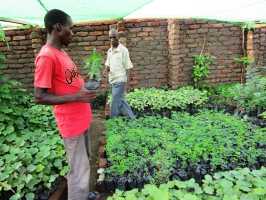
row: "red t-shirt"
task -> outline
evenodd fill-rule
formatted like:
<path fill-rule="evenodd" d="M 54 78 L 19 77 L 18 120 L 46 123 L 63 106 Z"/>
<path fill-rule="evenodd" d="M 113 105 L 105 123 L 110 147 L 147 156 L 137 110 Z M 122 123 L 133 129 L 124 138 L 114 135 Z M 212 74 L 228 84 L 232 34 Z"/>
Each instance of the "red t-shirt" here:
<path fill-rule="evenodd" d="M 48 92 L 59 96 L 73 94 L 78 92 L 84 84 L 84 81 L 81 77 L 78 71 L 76 66 L 66 52 L 57 49 L 47 44 L 40 49 L 40 51 L 35 60 L 35 67 L 36 65 L 35 73 L 34 86 L 40 88 L 48 88 Z M 75 137 L 83 134 L 85 130 L 89 128 L 92 119 L 92 115 L 91 108 L 89 103 L 71 102 L 73 103 L 69 103 L 57 105 L 54 106 L 54 112 L 57 124 L 62 137 L 66 138 Z"/>

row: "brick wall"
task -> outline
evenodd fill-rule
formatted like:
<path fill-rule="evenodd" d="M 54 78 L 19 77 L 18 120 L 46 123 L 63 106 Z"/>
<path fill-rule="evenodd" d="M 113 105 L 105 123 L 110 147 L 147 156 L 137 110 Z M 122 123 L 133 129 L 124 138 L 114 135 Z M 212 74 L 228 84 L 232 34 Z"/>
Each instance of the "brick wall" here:
<path fill-rule="evenodd" d="M 134 67 L 130 76 L 130 87 L 154 87 L 169 85 L 174 88 L 191 82 L 191 75 L 193 63 L 193 56 L 200 54 L 203 48 L 203 53 L 207 53 L 215 57 L 214 64 L 210 69 L 210 75 L 207 80 L 211 83 L 240 81 L 241 73 L 241 68 L 233 59 L 242 55 L 242 32 L 239 26 L 212 21 L 196 20 L 181 20 L 173 19 L 151 20 L 147 19 L 145 20 L 108 21 L 100 22 L 94 22 L 75 25 L 73 29 L 74 35 L 73 41 L 66 50 L 72 57 L 76 64 L 80 67 L 83 65 L 84 57 L 90 54 L 94 47 L 104 55 L 104 59 L 109 46 L 108 33 L 109 25 L 116 25 L 122 34 L 122 42 L 128 47 Z M 9 77 L 19 80 L 24 84 L 26 88 L 32 89 L 34 65 L 34 57 L 45 42 L 46 36 L 44 29 L 36 28 L 38 29 L 21 30 L 10 30 L 6 31 L 7 38 L 10 47 L 9 49 L 2 43 L 0 43 L 0 51 L 7 55 L 7 67 L 4 71 Z M 266 37 L 266 28 L 256 29 L 254 33 L 254 44 L 253 51 L 255 55 L 257 64 L 265 65 L 265 59 L 266 47 L 265 43 Z M 106 89 L 107 81 L 105 78 L 102 84 L 102 89 Z"/>
<path fill-rule="evenodd" d="M 74 35 L 72 43 L 70 43 L 68 48 L 66 49 L 69 53 L 75 62 L 81 70 L 82 72 L 82 67 L 84 64 L 84 58 L 91 54 L 93 48 L 97 48 L 95 49 L 104 56 L 103 65 L 106 58 L 106 53 L 110 45 L 108 34 L 109 32 L 109 26 L 118 22 L 116 21 L 107 21 L 105 22 L 97 22 L 89 24 L 83 24 L 75 25 L 73 29 L 73 30 Z M 104 78 L 103 79 L 101 87 L 104 91 L 105 90 L 107 86 L 107 80 L 108 79 Z M 83 71 L 82 74 L 84 74 L 85 75 Z"/>
<path fill-rule="evenodd" d="M 0 43 L 0 51 L 5 54 L 6 58 L 6 67 L 3 71 L 6 75 L 12 79 L 15 79 L 21 82 L 27 87 L 28 87 L 33 84 L 32 83 L 34 66 L 34 54 L 32 44 L 31 34 L 32 30 L 11 30 L 6 32 L 6 40 L 8 41 L 9 47 L 10 48 L 7 47 L 5 43 Z"/>
<path fill-rule="evenodd" d="M 252 58 L 254 61 L 251 65 L 247 71 L 246 77 L 249 79 L 255 76 L 266 76 L 266 26 L 264 25 L 259 25 L 254 29 L 256 30 L 251 30 L 247 32 L 247 53 L 248 57 Z"/>
<path fill-rule="evenodd" d="M 182 42 L 180 39 L 180 25 L 178 20 L 175 20 L 171 19 L 173 20 L 168 20 L 168 45 L 169 49 L 168 60 L 168 73 L 169 71 L 168 78 L 168 83 L 171 87 L 175 88 L 181 85 L 185 84 L 185 79 L 183 71 L 184 64 L 183 66 L 181 59 L 181 55 L 182 53 L 180 48 L 182 44 Z"/>
<path fill-rule="evenodd" d="M 15 79 L 19 81 L 28 89 L 33 89 L 33 83 L 34 59 L 43 44 L 45 44 L 46 38 L 46 32 L 40 28 L 35 29 L 25 30 L 22 29 L 14 30 L 6 30 L 6 38 L 9 44 L 9 48 L 7 48 L 6 44 L 0 42 L 0 51 L 6 55 L 7 59 L 6 65 L 6 69 L 3 70 L 5 74 L 12 79 Z M 109 47 L 110 42 L 108 37 L 109 25 L 118 23 L 116 21 L 107 21 L 103 22 L 96 22 L 88 24 L 83 24 L 75 25 L 73 28 L 74 35 L 73 40 L 65 50 L 69 53 L 79 68 L 81 68 L 84 63 L 85 57 L 91 53 L 93 48 L 96 48 L 104 57 Z M 105 89 L 107 80 L 103 79 L 102 89 Z M 86 75 L 81 70 L 81 74 Z"/>
<path fill-rule="evenodd" d="M 254 30 L 253 37 L 254 55 L 256 66 L 266 66 L 266 26 L 258 28 L 257 28 Z"/>
<path fill-rule="evenodd" d="M 180 42 L 180 46 L 179 48 L 180 52 L 179 56 L 180 56 L 182 68 L 183 82 L 186 83 L 191 81 L 191 77 L 193 62 L 193 56 L 198 55 L 202 52 L 209 55 L 214 56 L 214 64 L 210 68 L 210 74 L 208 78 L 208 82 L 212 83 L 227 82 L 234 82 L 240 80 L 240 76 L 241 70 L 239 65 L 234 62 L 234 58 L 238 57 L 242 55 L 242 37 L 241 30 L 239 26 L 223 23 L 219 23 L 214 21 L 194 20 L 180 20 L 179 23 L 180 34 L 179 38 Z"/>
<path fill-rule="evenodd" d="M 125 21 L 124 25 L 126 33 L 126 46 L 128 47 L 135 69 L 133 70 L 132 85 L 138 87 L 149 87 L 153 86 L 158 87 L 167 84 L 168 68 L 168 44 L 167 40 L 168 36 L 167 29 L 167 20 L 148 21 L 150 20 L 128 20 L 130 21 Z"/>

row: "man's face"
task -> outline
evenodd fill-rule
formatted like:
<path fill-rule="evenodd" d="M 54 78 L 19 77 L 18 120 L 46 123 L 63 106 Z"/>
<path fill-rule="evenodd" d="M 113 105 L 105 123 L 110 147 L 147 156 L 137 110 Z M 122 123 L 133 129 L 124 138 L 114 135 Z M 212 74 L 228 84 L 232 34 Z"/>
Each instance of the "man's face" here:
<path fill-rule="evenodd" d="M 115 31 L 111 31 L 109 34 L 109 38 L 111 42 L 111 46 L 113 47 L 117 47 L 119 43 L 118 33 Z"/>
<path fill-rule="evenodd" d="M 71 18 L 68 18 L 67 23 L 65 25 L 61 25 L 62 29 L 59 33 L 60 40 L 63 45 L 68 46 L 68 45 L 71 41 L 73 36 L 73 33 L 71 29 L 72 29 L 73 24 Z"/>

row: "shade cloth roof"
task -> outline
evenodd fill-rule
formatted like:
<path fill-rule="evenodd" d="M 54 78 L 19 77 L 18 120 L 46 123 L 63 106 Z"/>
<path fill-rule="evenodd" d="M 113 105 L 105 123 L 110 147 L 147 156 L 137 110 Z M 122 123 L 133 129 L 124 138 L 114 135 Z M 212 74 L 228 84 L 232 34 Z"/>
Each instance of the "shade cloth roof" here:
<path fill-rule="evenodd" d="M 43 24 L 43 18 L 47 10 L 55 8 L 63 10 L 71 16 L 74 22 L 79 22 L 93 20 L 122 19 L 121 18 L 129 19 L 150 18 L 198 18 L 213 19 L 234 22 L 244 22 L 249 21 L 266 22 L 266 0 L 183 0 L 0 0 L 0 20 L 4 18 L 20 21 L 25 24 L 29 23 L 41 25 Z"/>
<path fill-rule="evenodd" d="M 150 3 L 146 5 L 125 17 L 126 19 L 139 18 L 201 18 L 219 20 L 223 21 L 238 22 L 256 21 L 259 22 L 266 22 L 266 0 L 155 0 Z"/>
<path fill-rule="evenodd" d="M 126 16 L 135 10 L 152 1 L 153 0 L 0 0 L 1 4 L 0 9 L 0 17 L 14 19 L 30 23 L 42 25 L 44 16 L 47 10 L 53 9 L 55 8 L 63 10 L 71 16 L 74 22 L 86 21 L 91 20 L 98 20 L 113 19 L 122 18 Z"/>

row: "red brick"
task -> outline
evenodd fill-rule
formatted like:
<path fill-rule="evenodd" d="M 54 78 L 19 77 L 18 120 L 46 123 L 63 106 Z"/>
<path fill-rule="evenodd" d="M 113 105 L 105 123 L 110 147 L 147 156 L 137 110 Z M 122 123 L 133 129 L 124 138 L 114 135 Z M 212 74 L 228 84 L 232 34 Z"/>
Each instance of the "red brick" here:
<path fill-rule="evenodd" d="M 97 46 L 104 45 L 104 42 L 102 41 L 94 41 L 90 43 L 90 45 Z"/>
<path fill-rule="evenodd" d="M 97 31 L 93 32 L 89 32 L 89 35 L 92 36 L 98 36 L 103 35 L 103 32 L 101 31 Z"/>
<path fill-rule="evenodd" d="M 138 35 L 136 36 L 140 37 L 144 37 L 149 35 L 148 32 L 140 32 L 136 34 Z"/>
<path fill-rule="evenodd" d="M 102 35 L 104 36 L 97 36 L 97 40 L 100 40 L 109 41 L 109 37 L 106 35 Z"/>
<path fill-rule="evenodd" d="M 96 36 L 86 36 L 88 37 L 84 37 L 83 36 L 82 41 L 95 41 L 96 40 Z"/>
<path fill-rule="evenodd" d="M 25 40 L 26 38 L 26 36 L 22 35 L 24 36 L 15 36 L 14 35 L 13 40 Z"/>
<path fill-rule="evenodd" d="M 78 32 L 74 34 L 76 35 L 74 36 L 79 36 L 83 37 L 88 36 L 88 32 Z"/>
<path fill-rule="evenodd" d="M 150 27 L 143 27 L 143 31 L 146 32 L 153 32 L 154 30 L 154 28 Z"/>

